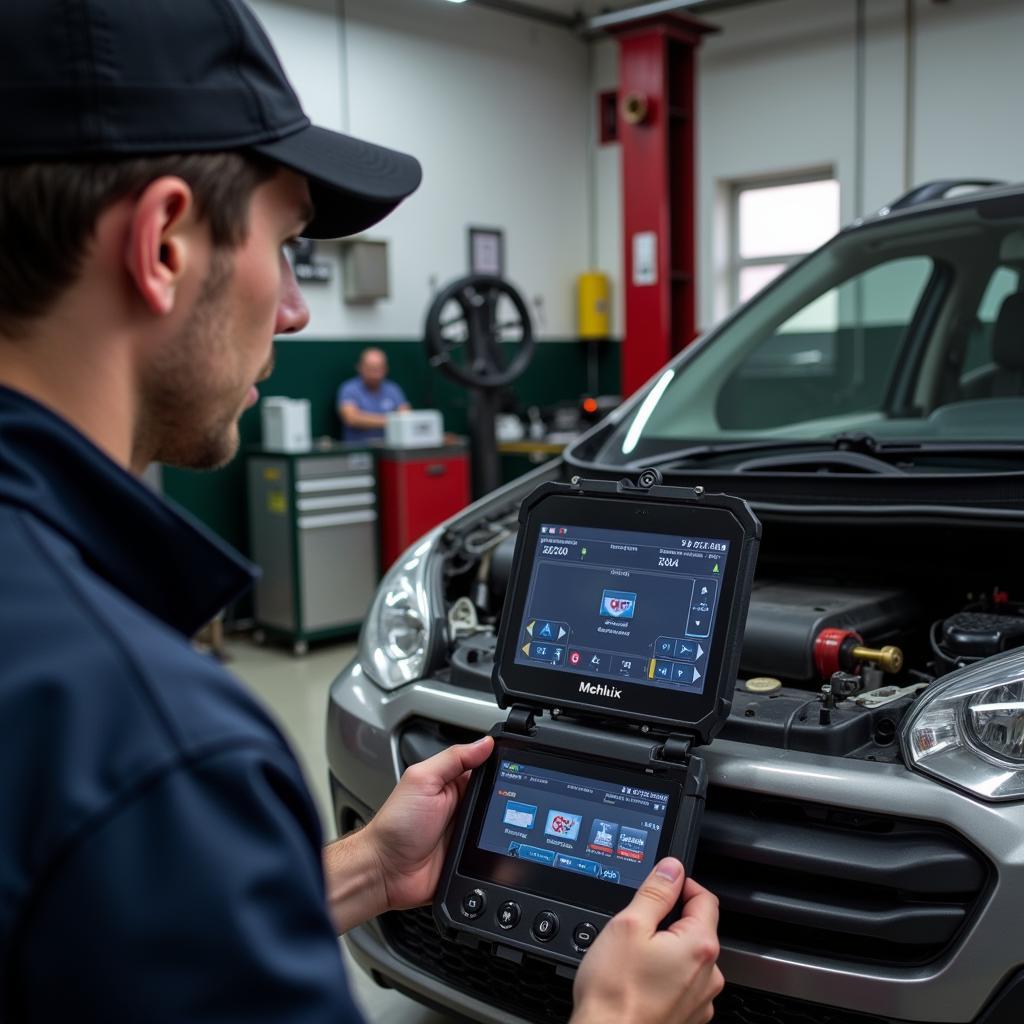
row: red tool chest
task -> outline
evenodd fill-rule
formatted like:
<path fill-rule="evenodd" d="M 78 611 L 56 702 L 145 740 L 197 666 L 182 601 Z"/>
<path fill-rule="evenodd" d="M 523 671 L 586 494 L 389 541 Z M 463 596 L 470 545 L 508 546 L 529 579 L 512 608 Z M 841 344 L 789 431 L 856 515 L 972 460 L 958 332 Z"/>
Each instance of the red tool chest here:
<path fill-rule="evenodd" d="M 470 475 L 467 445 L 461 443 L 435 448 L 381 448 L 378 453 L 378 510 L 380 519 L 381 569 L 385 572 L 404 550 L 430 529 L 465 507 L 470 502 Z"/>

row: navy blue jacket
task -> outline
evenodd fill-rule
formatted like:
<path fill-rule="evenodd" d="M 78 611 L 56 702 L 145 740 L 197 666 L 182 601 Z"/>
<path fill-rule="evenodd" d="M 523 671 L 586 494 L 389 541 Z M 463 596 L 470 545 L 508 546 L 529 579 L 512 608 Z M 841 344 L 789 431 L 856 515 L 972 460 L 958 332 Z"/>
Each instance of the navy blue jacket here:
<path fill-rule="evenodd" d="M 317 815 L 294 757 L 269 717 L 230 675 L 191 649 L 187 637 L 251 583 L 251 567 L 128 475 L 62 419 L 20 394 L 0 387 L 0 1021 L 205 1022 L 339 1022 L 359 1019 L 347 991 L 338 945 L 326 913 Z"/>

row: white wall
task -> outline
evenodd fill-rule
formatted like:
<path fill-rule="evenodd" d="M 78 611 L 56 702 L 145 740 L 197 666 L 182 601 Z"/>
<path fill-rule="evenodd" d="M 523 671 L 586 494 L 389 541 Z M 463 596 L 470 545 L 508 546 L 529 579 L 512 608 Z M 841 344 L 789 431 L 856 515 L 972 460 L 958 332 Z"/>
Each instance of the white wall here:
<path fill-rule="evenodd" d="M 435 289 L 467 271 L 467 226 L 478 225 L 505 229 L 506 275 L 522 290 L 535 315 L 535 328 L 541 337 L 572 337 L 575 332 L 574 278 L 588 263 L 588 190 L 590 111 L 587 46 L 569 31 L 482 9 L 430 0 L 347 0 L 343 7 L 330 0 L 253 0 L 309 115 L 318 123 L 415 154 L 425 167 L 421 189 L 366 237 L 389 241 L 392 298 L 367 307 L 344 304 L 339 269 L 331 285 L 304 287 L 313 314 L 307 337 L 414 338 L 421 334 L 423 317 Z M 320 244 L 321 255 L 336 261 L 337 246 Z"/>
<path fill-rule="evenodd" d="M 609 38 L 587 45 L 567 31 L 465 4 L 426 0 L 254 0 L 314 121 L 416 153 L 425 166 L 424 186 L 369 236 L 391 242 L 393 299 L 363 309 L 343 304 L 339 274 L 331 286 L 306 289 L 315 319 L 306 333 L 315 337 L 417 337 L 432 290 L 466 270 L 466 227 L 471 223 L 505 228 L 508 274 L 530 299 L 541 298 L 538 328 L 543 337 L 571 337 L 575 332 L 573 278 L 591 265 L 612 274 L 615 334 L 622 331 L 621 163 L 618 146 L 593 146 L 597 93 L 618 84 L 618 44 Z M 714 13 L 707 18 L 723 31 L 704 40 L 698 59 L 699 322 L 707 328 L 726 312 L 727 184 L 736 180 L 829 167 L 840 180 L 842 221 L 876 209 L 902 192 L 908 169 L 914 183 L 945 176 L 1024 178 L 1024 133 L 1019 127 L 1024 65 L 1018 54 L 1024 34 L 1024 0 L 916 0 L 909 169 L 905 164 L 906 37 L 904 0 L 865 0 L 864 147 L 857 153 L 856 90 L 856 0 L 774 0 Z"/>
<path fill-rule="evenodd" d="M 724 284 L 726 270 L 725 185 L 737 179 L 824 166 L 833 167 L 840 183 L 842 222 L 875 210 L 904 192 L 907 171 L 911 184 L 944 177 L 1024 178 L 1024 134 L 1018 128 L 1024 71 L 1019 52 L 1024 33 L 1024 4 L 1017 0 L 954 0 L 948 3 L 915 2 L 911 85 L 910 166 L 905 166 L 907 76 L 905 0 L 866 0 L 865 90 L 862 204 L 857 207 L 856 36 L 855 1 L 778 0 L 715 14 L 710 19 L 724 30 L 706 40 L 700 54 L 699 99 L 700 321 L 707 327 L 728 310 Z"/>
<path fill-rule="evenodd" d="M 612 336 L 620 339 L 624 331 L 624 306 L 621 287 L 624 274 L 624 254 L 622 244 L 622 195 L 621 150 L 617 144 L 599 145 L 595 142 L 593 150 L 593 233 L 591 261 L 597 269 L 609 274 L 613 281 L 611 298 L 612 312 Z M 597 113 L 597 97 L 601 92 L 616 89 L 619 81 L 618 44 L 613 38 L 602 38 L 592 44 L 591 84 L 592 88 L 591 112 L 596 136 Z"/>
<path fill-rule="evenodd" d="M 873 211 L 904 192 L 906 185 L 946 177 L 1024 178 L 1024 131 L 1020 131 L 1020 98 L 1024 93 L 1024 66 L 1019 52 L 1024 33 L 1024 3 L 1019 0 L 915 0 L 910 95 L 909 167 L 905 165 L 907 80 L 905 0 L 865 0 L 864 144 L 858 161 L 856 107 L 856 0 L 777 0 L 710 14 L 706 19 L 722 31 L 705 38 L 698 55 L 698 200 L 699 322 L 706 329 L 728 311 L 727 276 L 728 219 L 726 198 L 729 182 L 832 167 L 840 183 L 842 222 Z M 621 281 L 620 262 L 610 263 L 612 253 L 621 253 L 621 170 L 617 161 L 602 152 L 598 158 L 599 253 L 606 269 L 615 270 L 616 292 Z M 614 87 L 614 42 L 599 42 L 593 90 Z"/>

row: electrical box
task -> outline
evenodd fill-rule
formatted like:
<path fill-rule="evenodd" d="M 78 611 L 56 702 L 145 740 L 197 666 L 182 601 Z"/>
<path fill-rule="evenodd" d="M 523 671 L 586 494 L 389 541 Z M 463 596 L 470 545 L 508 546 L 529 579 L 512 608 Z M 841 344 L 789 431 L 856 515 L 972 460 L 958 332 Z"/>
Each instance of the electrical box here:
<path fill-rule="evenodd" d="M 388 267 L 388 242 L 354 239 L 342 244 L 342 254 L 345 301 L 351 303 L 367 303 L 390 297 L 390 287 Z"/>
<path fill-rule="evenodd" d="M 443 418 L 440 410 L 423 409 L 398 411 L 388 415 L 385 428 L 385 444 L 390 447 L 439 447 L 443 445 Z"/>
<path fill-rule="evenodd" d="M 262 399 L 261 404 L 263 447 L 271 451 L 291 452 L 308 450 L 311 446 L 310 401 L 306 399 L 292 399 L 284 397 L 272 396 Z"/>
<path fill-rule="evenodd" d="M 606 274 L 594 270 L 579 275 L 577 279 L 578 321 L 578 333 L 581 340 L 602 340 L 608 338 L 610 333 L 610 281 Z"/>

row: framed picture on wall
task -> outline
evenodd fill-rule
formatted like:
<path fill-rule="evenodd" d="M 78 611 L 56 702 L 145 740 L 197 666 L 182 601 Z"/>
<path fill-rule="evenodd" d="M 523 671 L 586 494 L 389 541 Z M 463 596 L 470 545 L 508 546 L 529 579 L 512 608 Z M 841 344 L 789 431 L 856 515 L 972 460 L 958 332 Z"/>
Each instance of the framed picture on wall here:
<path fill-rule="evenodd" d="M 468 253 L 469 273 L 504 276 L 504 231 L 498 228 L 468 227 Z"/>

